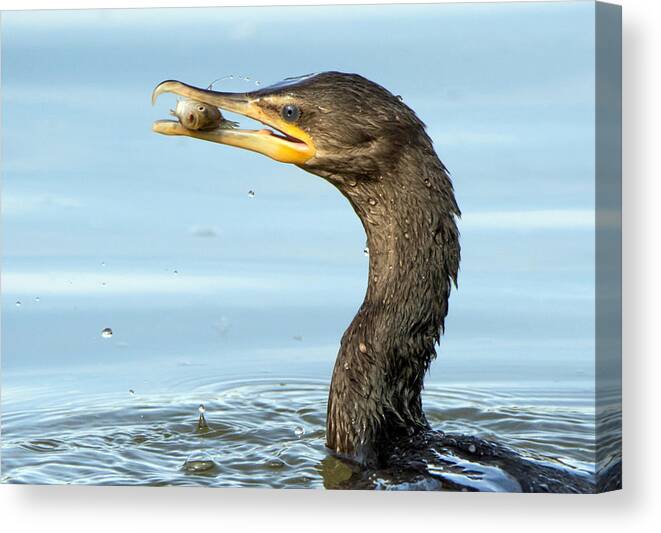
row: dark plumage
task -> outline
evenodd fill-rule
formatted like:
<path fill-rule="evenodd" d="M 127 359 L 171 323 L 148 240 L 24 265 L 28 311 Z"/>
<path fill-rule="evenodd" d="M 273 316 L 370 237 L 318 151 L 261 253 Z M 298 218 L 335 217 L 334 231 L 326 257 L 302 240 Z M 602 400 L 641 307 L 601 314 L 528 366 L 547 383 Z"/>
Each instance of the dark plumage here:
<path fill-rule="evenodd" d="M 436 346 L 443 331 L 452 285 L 457 283 L 460 259 L 459 233 L 456 222 L 460 212 L 446 168 L 436 154 L 422 122 L 400 98 L 360 75 L 331 72 L 291 80 L 247 94 L 217 93 L 196 89 L 177 82 L 163 82 L 154 93 L 175 92 L 248 115 L 284 132 L 286 139 L 244 141 L 241 136 L 225 134 L 200 138 L 259 151 L 281 161 L 292 162 L 330 182 L 347 198 L 365 228 L 369 252 L 369 281 L 364 301 L 342 338 L 330 387 L 327 415 L 327 445 L 333 451 L 360 464 L 389 471 L 393 478 L 409 480 L 427 476 L 426 465 L 431 462 L 443 464 L 442 456 L 464 457 L 500 467 L 516 479 L 515 487 L 526 491 L 591 492 L 595 486 L 582 476 L 529 462 L 502 446 L 472 437 L 453 436 L 431 430 L 422 409 L 421 396 L 425 374 L 436 355 Z M 187 132 L 167 130 L 163 125 L 160 133 L 195 136 Z M 288 146 L 286 154 L 270 146 L 275 144 Z M 453 482 L 446 480 L 446 487 L 457 488 Z"/>
<path fill-rule="evenodd" d="M 300 84 L 293 93 L 293 100 L 301 109 L 301 126 L 313 134 L 318 155 L 302 167 L 328 180 L 346 197 L 361 220 L 366 232 L 370 263 L 367 295 L 355 318 L 343 336 L 333 375 L 328 404 L 327 443 L 332 450 L 366 464 L 381 464 L 384 445 L 404 435 L 409 436 L 428 427 L 422 408 L 420 395 L 425 374 L 436 353 L 435 346 L 443 329 L 452 282 L 456 284 L 460 257 L 459 233 L 454 219 L 460 214 L 446 169 L 437 156 L 423 124 L 409 107 L 382 87 L 360 76 L 326 72 Z"/>

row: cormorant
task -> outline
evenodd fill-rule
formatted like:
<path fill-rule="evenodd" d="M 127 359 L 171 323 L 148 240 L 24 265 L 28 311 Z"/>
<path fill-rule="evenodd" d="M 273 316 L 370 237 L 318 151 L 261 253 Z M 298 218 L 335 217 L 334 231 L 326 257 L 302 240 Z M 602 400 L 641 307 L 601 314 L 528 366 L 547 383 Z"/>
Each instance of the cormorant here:
<path fill-rule="evenodd" d="M 391 469 L 394 474 L 410 471 L 426 472 L 428 462 L 444 464 L 451 472 L 453 461 L 443 461 L 444 454 L 498 466 L 512 478 L 508 489 L 530 491 L 593 492 L 593 483 L 585 477 L 525 460 L 504 446 L 472 437 L 451 435 L 431 430 L 422 409 L 421 396 L 423 381 L 444 328 L 452 285 L 457 283 L 460 259 L 459 233 L 456 220 L 460 215 L 448 171 L 437 155 L 422 120 L 402 100 L 383 87 L 357 74 L 329 72 L 292 79 L 248 93 L 227 93 L 197 88 L 177 81 L 164 81 L 155 88 L 152 99 L 163 93 L 173 93 L 255 119 L 270 128 L 258 130 L 222 129 L 211 131 L 191 131 L 174 121 L 156 121 L 153 130 L 166 135 L 182 135 L 256 151 L 281 162 L 291 163 L 330 182 L 347 198 L 365 228 L 369 253 L 369 278 L 365 300 L 342 338 L 330 386 L 327 411 L 327 446 L 335 453 L 365 466 Z M 451 479 L 449 475 L 444 486 L 456 489 Z"/>

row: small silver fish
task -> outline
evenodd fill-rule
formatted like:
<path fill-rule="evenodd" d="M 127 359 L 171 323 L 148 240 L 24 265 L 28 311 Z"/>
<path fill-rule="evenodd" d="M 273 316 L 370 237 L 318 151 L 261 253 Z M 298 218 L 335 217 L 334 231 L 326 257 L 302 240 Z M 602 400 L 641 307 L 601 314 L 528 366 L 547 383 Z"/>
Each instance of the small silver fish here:
<path fill-rule="evenodd" d="M 175 109 L 170 111 L 171 115 L 175 116 L 184 127 L 191 130 L 212 130 L 222 128 L 229 129 L 237 127 L 238 123 L 231 121 L 225 119 L 217 107 L 199 101 L 188 99 L 183 99 L 178 101 Z"/>

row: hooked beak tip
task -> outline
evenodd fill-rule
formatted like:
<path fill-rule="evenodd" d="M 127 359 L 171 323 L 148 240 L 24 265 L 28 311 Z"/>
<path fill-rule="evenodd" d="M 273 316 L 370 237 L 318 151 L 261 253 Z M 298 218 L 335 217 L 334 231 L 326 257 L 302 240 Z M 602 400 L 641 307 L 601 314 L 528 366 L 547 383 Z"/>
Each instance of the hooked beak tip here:
<path fill-rule="evenodd" d="M 163 86 L 165 82 L 160 84 L 153 90 L 151 97 L 151 103 L 153 107 L 156 103 L 159 95 L 162 94 L 163 90 Z"/>
<path fill-rule="evenodd" d="M 166 80 L 157 85 L 153 91 L 151 97 L 151 102 L 154 106 L 158 98 L 161 94 L 171 92 L 176 92 L 176 89 L 186 85 L 174 80 Z"/>
<path fill-rule="evenodd" d="M 315 155 L 315 147 L 309 135 L 301 129 L 282 122 L 278 117 L 264 111 L 259 104 L 259 99 L 255 99 L 253 93 L 227 93 L 202 89 L 174 80 L 167 80 L 157 85 L 152 94 L 152 105 L 156 102 L 158 96 L 164 93 L 172 93 L 187 99 L 194 100 L 251 118 L 285 133 L 284 137 L 274 134 L 269 130 L 267 135 L 260 131 L 228 128 L 209 131 L 200 131 L 188 129 L 176 121 L 156 121 L 152 129 L 159 134 L 187 136 L 246 149 L 263 154 L 275 160 L 288 163 L 302 164 Z"/>

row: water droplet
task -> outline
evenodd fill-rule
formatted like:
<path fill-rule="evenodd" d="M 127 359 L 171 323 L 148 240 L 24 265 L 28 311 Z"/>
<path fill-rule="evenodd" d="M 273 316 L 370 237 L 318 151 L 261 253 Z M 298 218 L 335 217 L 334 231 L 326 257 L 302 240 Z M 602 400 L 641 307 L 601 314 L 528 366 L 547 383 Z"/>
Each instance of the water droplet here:
<path fill-rule="evenodd" d="M 133 389 L 129 389 L 129 391 L 128 391 L 131 396 L 135 396 L 135 391 Z"/>
<path fill-rule="evenodd" d="M 173 273 L 174 275 L 178 275 L 179 273 L 180 272 L 176 269 L 172 271 L 174 272 Z"/>
<path fill-rule="evenodd" d="M 107 284 L 104 280 L 102 283 L 101 281 L 101 286 L 103 286 L 103 287 L 107 286 Z"/>
<path fill-rule="evenodd" d="M 303 341 L 303 336 L 299 335 L 296 335 L 292 337 L 294 341 L 295 340 L 298 341 L 300 341 L 298 342 Z"/>
<path fill-rule="evenodd" d="M 397 95 L 396 97 L 399 101 L 403 101 L 403 97 L 401 95 Z"/>
<path fill-rule="evenodd" d="M 244 81 L 250 81 L 250 77 L 248 76 L 247 75 L 244 79 L 246 80 Z"/>
<path fill-rule="evenodd" d="M 366 345 L 362 342 L 360 342 L 359 345 L 359 349 L 361 353 L 367 353 L 367 349 Z"/>
<path fill-rule="evenodd" d="M 470 444 L 468 448 L 469 452 L 475 454 L 477 450 L 475 445 L 474 444 Z"/>
<path fill-rule="evenodd" d="M 35 302 L 39 303 L 40 301 L 40 297 L 38 296 L 35 297 Z"/>
<path fill-rule="evenodd" d="M 377 202 L 374 198 L 370 198 L 368 201 L 370 205 L 374 206 L 378 203 Z"/>
<path fill-rule="evenodd" d="M 345 362 L 343 366 L 345 370 L 348 370 L 349 368 L 349 363 L 347 362 Z"/>
<path fill-rule="evenodd" d="M 253 190 L 249 190 L 248 193 L 248 197 L 250 198 L 254 198 L 255 196 L 255 192 Z"/>
<path fill-rule="evenodd" d="M 302 427 L 298 426 L 294 428 L 294 434 L 298 437 L 302 436 L 304 434 L 304 430 Z"/>
<path fill-rule="evenodd" d="M 201 415 L 203 415 L 206 411 L 205 406 L 202 404 L 200 404 L 198 410 Z"/>
<path fill-rule="evenodd" d="M 410 238 L 410 235 L 409 234 L 405 232 L 404 235 L 405 238 L 408 239 Z"/>
<path fill-rule="evenodd" d="M 20 307 L 21 305 L 21 301 L 19 300 L 17 300 L 15 304 L 17 306 L 15 307 Z"/>
<path fill-rule="evenodd" d="M 255 84 L 256 86 L 260 86 L 261 85 L 261 81 L 257 80 L 256 79 Z"/>
<path fill-rule="evenodd" d="M 106 263 L 105 262 L 101 262 L 101 267 L 105 267 L 106 265 Z"/>
<path fill-rule="evenodd" d="M 205 417 L 203 411 L 200 411 L 200 412 L 196 427 L 196 432 L 201 433 L 205 433 L 209 431 L 209 427 Z"/>
<path fill-rule="evenodd" d="M 110 338 L 113 336 L 113 332 L 111 328 L 104 328 L 101 332 L 101 337 L 104 338 Z"/>
<path fill-rule="evenodd" d="M 184 470 L 191 473 L 206 472 L 213 470 L 216 466 L 216 464 L 211 456 L 205 452 L 195 452 L 190 455 L 183 465 Z"/>
<path fill-rule="evenodd" d="M 365 256 L 369 256 L 369 247 L 366 246 L 363 251 L 363 252 Z"/>

